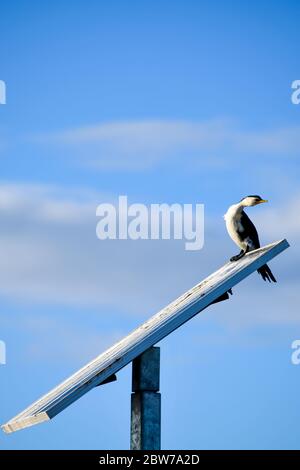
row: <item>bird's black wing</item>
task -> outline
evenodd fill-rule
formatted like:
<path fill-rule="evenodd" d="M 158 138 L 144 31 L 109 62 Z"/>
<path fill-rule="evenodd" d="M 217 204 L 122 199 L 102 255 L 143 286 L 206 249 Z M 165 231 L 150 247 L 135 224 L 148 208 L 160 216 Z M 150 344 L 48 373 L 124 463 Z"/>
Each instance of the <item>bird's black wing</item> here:
<path fill-rule="evenodd" d="M 241 218 L 240 222 L 244 230 L 242 234 L 244 239 L 248 237 L 251 242 L 251 246 L 249 246 L 250 250 L 260 248 L 260 244 L 258 234 L 256 229 L 254 225 L 250 219 L 244 211 L 242 211 Z M 258 269 L 258 272 L 262 277 L 264 281 L 268 280 L 269 282 L 274 281 L 272 282 L 277 282 L 267 263 Z M 223 301 L 223 298 L 219 299 Z"/>
<path fill-rule="evenodd" d="M 244 229 L 243 236 L 244 239 L 248 237 L 251 241 L 252 242 L 252 246 L 248 248 L 256 249 L 260 247 L 260 244 L 258 234 L 256 229 L 254 225 L 250 219 L 244 211 L 242 211 L 241 218 L 240 222 Z"/>

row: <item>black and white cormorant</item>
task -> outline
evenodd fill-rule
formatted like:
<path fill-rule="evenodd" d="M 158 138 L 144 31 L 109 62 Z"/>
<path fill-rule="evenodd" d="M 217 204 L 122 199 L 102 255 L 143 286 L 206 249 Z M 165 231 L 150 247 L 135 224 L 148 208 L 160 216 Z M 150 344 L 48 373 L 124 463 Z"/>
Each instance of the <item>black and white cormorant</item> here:
<path fill-rule="evenodd" d="M 251 195 L 244 198 L 238 203 L 230 206 L 224 217 L 226 222 L 227 231 L 232 239 L 241 249 L 240 253 L 232 257 L 229 261 L 236 261 L 243 257 L 248 252 L 256 249 L 260 247 L 259 237 L 256 228 L 250 219 L 244 211 L 244 207 L 249 207 L 268 202 L 257 195 Z M 276 282 L 276 280 L 267 264 L 258 269 L 258 273 L 262 276 L 263 280 L 265 280 Z"/>

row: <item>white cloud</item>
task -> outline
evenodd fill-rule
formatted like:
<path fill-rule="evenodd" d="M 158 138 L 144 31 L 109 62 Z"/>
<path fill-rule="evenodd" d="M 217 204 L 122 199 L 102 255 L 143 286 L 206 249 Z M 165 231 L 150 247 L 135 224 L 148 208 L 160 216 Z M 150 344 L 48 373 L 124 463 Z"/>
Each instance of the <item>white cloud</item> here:
<path fill-rule="evenodd" d="M 111 202 L 113 198 L 108 199 L 106 195 L 88 193 L 71 191 L 68 197 L 65 191 L 49 186 L 19 185 L 1 185 L 0 190 L 0 255 L 1 259 L 0 274 L 0 293 L 4 296 L 15 300 L 78 305 L 101 306 L 105 305 L 141 313 L 159 305 L 159 299 L 167 300 L 170 288 L 156 293 L 155 302 L 153 297 L 153 285 L 159 285 L 167 275 L 175 291 L 178 280 L 175 268 L 179 261 L 185 270 L 189 263 L 189 256 L 184 250 L 184 241 L 170 243 L 166 241 L 143 242 L 127 241 L 101 241 L 96 238 L 96 208 L 100 201 Z M 163 271 L 160 267 L 164 263 Z"/>
<path fill-rule="evenodd" d="M 196 253 L 184 251 L 184 241 L 98 241 L 95 231 L 97 222 L 95 211 L 99 201 L 107 200 L 103 196 L 83 191 L 68 191 L 46 186 L 22 185 L 1 185 L 0 190 L 0 295 L 12 301 L 48 304 L 69 305 L 76 307 L 109 307 L 125 314 L 134 314 L 142 317 L 153 313 L 224 263 L 236 250 L 226 233 L 221 215 L 218 219 L 206 217 L 206 235 L 204 249 Z M 262 242 L 266 243 L 285 236 L 292 242 L 292 248 L 272 262 L 272 269 L 279 282 L 276 286 L 270 286 L 262 282 L 258 275 L 252 276 L 247 282 L 247 288 L 237 287 L 238 297 L 230 303 L 231 312 L 224 321 L 239 320 L 244 323 L 246 317 L 254 321 L 261 321 L 261 315 L 246 309 L 241 313 L 242 304 L 248 305 L 256 298 L 267 307 L 268 303 L 273 304 L 277 294 L 275 321 L 291 322 L 300 321 L 297 311 L 298 307 L 297 290 L 295 286 L 299 280 L 299 256 L 296 248 L 300 240 L 300 223 L 297 217 L 295 222 L 293 215 L 299 213 L 300 199 L 295 198 L 290 215 L 285 206 L 277 209 L 265 209 L 264 214 L 258 217 L 254 210 L 250 214 L 262 234 Z M 288 308 L 282 313 L 284 302 L 279 302 L 290 295 Z M 263 321 L 272 321 L 273 314 L 264 314 Z M 216 306 L 211 314 L 218 311 Z"/>
<path fill-rule="evenodd" d="M 289 237 L 300 237 L 300 219 L 298 215 L 300 212 L 300 193 L 295 193 L 297 194 L 290 195 L 284 201 L 280 207 L 275 208 L 271 206 L 266 209 L 263 214 L 262 212 L 257 216 L 257 220 L 265 225 L 265 229 L 266 233 L 270 236 L 280 237 L 285 232 L 289 233 Z"/>
<path fill-rule="evenodd" d="M 211 165 L 215 167 L 233 159 L 238 161 L 254 153 L 264 157 L 273 156 L 280 156 L 289 157 L 299 156 L 299 127 L 291 127 L 260 131 L 243 130 L 230 120 L 214 120 L 197 122 L 185 121 L 152 120 L 115 122 L 105 123 L 67 130 L 55 133 L 36 136 L 34 140 L 41 143 L 53 144 L 70 150 L 72 154 L 80 158 L 81 163 L 100 169 L 141 170 L 154 167 L 165 162 L 172 161 L 172 165 L 177 164 L 180 160 L 183 165 L 199 164 L 199 158 L 203 166 Z"/>

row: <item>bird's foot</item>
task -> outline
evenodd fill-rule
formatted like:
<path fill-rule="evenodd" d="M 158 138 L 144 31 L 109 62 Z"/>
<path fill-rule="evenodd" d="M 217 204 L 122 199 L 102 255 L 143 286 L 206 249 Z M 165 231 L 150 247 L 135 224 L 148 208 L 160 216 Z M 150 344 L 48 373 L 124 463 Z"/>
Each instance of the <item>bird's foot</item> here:
<path fill-rule="evenodd" d="M 245 254 L 245 252 L 242 252 L 230 258 L 230 261 L 233 262 L 237 261 L 242 258 Z"/>

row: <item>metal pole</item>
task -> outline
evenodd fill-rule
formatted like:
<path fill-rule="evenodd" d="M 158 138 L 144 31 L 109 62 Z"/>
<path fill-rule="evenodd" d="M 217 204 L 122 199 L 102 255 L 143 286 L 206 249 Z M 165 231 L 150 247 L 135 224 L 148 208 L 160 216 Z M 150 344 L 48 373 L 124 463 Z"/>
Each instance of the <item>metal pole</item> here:
<path fill-rule="evenodd" d="M 151 347 L 132 362 L 132 384 L 131 405 L 131 431 L 130 446 L 131 450 L 160 450 L 161 446 L 161 395 L 159 392 L 160 358 L 160 347 Z"/>

